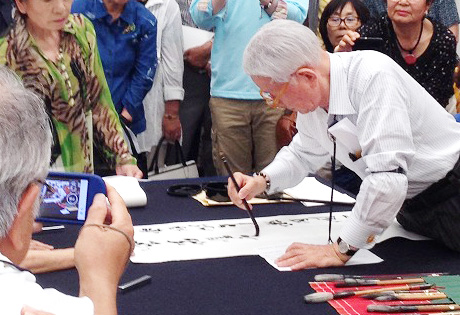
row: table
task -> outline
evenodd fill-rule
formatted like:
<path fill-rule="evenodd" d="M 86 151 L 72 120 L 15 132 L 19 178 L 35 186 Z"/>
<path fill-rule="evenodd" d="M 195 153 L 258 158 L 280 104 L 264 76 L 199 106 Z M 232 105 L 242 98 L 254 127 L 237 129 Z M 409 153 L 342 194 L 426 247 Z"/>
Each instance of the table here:
<path fill-rule="evenodd" d="M 430 272 L 449 272 L 453 274 L 460 274 L 460 255 L 432 241 L 412 241 L 396 238 L 375 246 L 372 251 L 386 261 L 380 264 L 306 270 L 297 272 L 279 272 L 258 256 L 247 256 L 154 264 L 130 264 L 120 282 L 125 282 L 147 274 L 152 276 L 152 283 L 117 296 L 119 314 L 210 315 L 259 314 L 263 315 L 302 314 L 327 315 L 337 314 L 333 308 L 327 304 L 304 304 L 303 295 L 313 292 L 308 283 L 318 273 L 366 274 L 384 274 Z M 247 214 L 234 206 L 222 207 L 204 207 L 192 198 L 176 197 L 166 195 L 166 190 L 170 185 L 180 183 L 196 183 L 213 180 L 222 180 L 222 178 L 202 178 L 200 179 L 150 182 L 141 184 L 148 196 L 148 206 L 141 208 L 134 208 L 130 210 L 135 225 L 188 221 L 246 218 Z M 38 282 L 45 287 L 53 287 L 65 293 L 74 295 L 78 295 L 78 275 L 75 269 L 37 275 Z M 79 226 L 67 225 L 65 231 L 44 233 L 34 238 L 58 247 L 73 246 L 78 234 Z M 256 205 L 254 209 L 256 217 L 261 216 L 285 215 L 307 213 L 307 208 L 298 203 L 286 204 Z M 328 212 L 327 206 L 308 208 L 308 213 Z M 350 207 L 337 207 L 336 210 L 350 210 Z"/>

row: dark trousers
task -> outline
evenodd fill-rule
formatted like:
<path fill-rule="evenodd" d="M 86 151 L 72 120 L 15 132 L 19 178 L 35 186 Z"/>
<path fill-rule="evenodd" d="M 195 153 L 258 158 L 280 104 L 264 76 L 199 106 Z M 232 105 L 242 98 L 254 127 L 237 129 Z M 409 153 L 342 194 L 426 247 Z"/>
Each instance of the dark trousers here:
<path fill-rule="evenodd" d="M 211 128 L 212 124 L 209 106 L 210 92 L 210 79 L 207 73 L 202 73 L 191 67 L 185 62 L 184 69 L 183 84 L 185 92 L 184 99 L 181 104 L 179 114 L 183 132 L 182 149 L 186 160 L 196 160 L 200 176 L 213 176 L 217 174 L 213 165 L 212 154 Z"/>
<path fill-rule="evenodd" d="M 397 216 L 397 220 L 405 229 L 434 239 L 441 242 L 450 248 L 456 251 L 460 251 L 460 159 L 451 171 L 444 178 L 428 187 L 428 188 L 413 198 L 405 201 L 402 208 Z"/>

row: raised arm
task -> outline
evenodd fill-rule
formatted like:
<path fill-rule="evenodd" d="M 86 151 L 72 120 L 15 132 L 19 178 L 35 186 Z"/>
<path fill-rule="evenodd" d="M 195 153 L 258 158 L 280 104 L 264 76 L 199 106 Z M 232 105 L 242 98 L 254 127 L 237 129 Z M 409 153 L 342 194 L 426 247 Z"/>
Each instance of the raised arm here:
<path fill-rule="evenodd" d="M 123 201 L 113 187 L 107 186 L 107 196 L 110 206 L 108 206 L 105 196 L 101 194 L 96 195 L 92 205 L 88 212 L 88 217 L 80 233 L 75 246 L 75 263 L 80 277 L 80 296 L 87 296 L 93 301 L 96 315 L 110 315 L 117 314 L 116 300 L 117 286 L 121 276 L 124 271 L 134 245 L 133 237 L 134 233 L 131 218 Z"/>

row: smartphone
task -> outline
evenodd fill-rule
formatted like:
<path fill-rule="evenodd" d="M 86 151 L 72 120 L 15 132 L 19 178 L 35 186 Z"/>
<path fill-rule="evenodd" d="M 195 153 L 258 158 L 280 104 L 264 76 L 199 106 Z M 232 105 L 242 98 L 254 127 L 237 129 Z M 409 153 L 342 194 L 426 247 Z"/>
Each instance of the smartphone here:
<path fill-rule="evenodd" d="M 357 39 L 354 44 L 352 48 L 353 51 L 360 50 L 375 50 L 381 52 L 383 51 L 384 45 L 384 41 L 382 38 L 378 37 L 362 37 L 358 39 Z"/>
<path fill-rule="evenodd" d="M 79 224 L 83 224 L 87 216 L 87 212 L 93 201 L 94 196 L 98 193 L 102 193 L 106 196 L 106 188 L 105 183 L 101 177 L 92 174 L 78 173 L 72 173 L 50 172 L 46 179 L 46 183 L 41 192 L 41 201 L 39 215 L 35 220 L 43 222 L 57 222 Z"/>

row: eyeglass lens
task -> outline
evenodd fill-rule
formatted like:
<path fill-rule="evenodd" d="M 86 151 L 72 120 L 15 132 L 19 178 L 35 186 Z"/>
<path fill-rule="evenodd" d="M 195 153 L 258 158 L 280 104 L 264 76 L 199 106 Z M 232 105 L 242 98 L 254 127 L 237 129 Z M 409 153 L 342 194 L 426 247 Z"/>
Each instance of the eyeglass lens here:
<path fill-rule="evenodd" d="M 345 18 L 341 18 L 337 16 L 330 16 L 328 20 L 328 24 L 331 26 L 337 27 L 338 26 L 343 22 L 347 27 L 352 27 L 356 25 L 358 21 L 358 18 L 354 16 L 346 16 Z"/>

